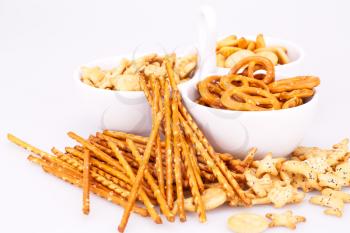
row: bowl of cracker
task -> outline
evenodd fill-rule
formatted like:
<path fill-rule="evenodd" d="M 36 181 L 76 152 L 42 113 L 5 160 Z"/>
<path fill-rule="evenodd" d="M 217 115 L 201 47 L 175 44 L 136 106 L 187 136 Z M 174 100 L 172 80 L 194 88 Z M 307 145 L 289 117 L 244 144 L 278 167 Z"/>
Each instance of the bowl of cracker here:
<path fill-rule="evenodd" d="M 155 53 L 143 55 L 133 59 L 129 59 L 124 56 L 109 57 L 92 61 L 78 67 L 74 72 L 73 77 L 82 102 L 89 106 L 90 113 L 100 118 L 100 127 L 104 129 L 109 129 L 118 130 L 145 135 L 149 134 L 151 127 L 151 111 L 143 90 L 142 84 L 145 84 L 150 79 L 164 76 L 166 72 L 165 63 L 166 58 L 174 69 L 174 77 L 180 89 L 184 83 L 192 78 L 197 69 L 197 52 L 191 52 L 183 56 L 178 56 L 174 53 L 166 55 L 160 55 Z"/>
<path fill-rule="evenodd" d="M 184 102 L 189 111 L 218 152 L 227 152 L 239 157 L 245 156 L 247 150 L 253 146 L 258 148 L 257 158 L 270 152 L 276 156 L 287 156 L 298 146 L 311 123 L 317 109 L 318 97 L 315 87 L 319 85 L 320 81 L 318 77 L 312 76 L 296 76 L 292 77 L 282 74 L 275 74 L 275 67 L 269 59 L 261 56 L 251 56 L 241 60 L 233 66 L 229 73 L 225 75 L 213 74 L 194 78 L 201 80 L 197 83 L 191 81 L 191 85 L 181 90 Z"/>

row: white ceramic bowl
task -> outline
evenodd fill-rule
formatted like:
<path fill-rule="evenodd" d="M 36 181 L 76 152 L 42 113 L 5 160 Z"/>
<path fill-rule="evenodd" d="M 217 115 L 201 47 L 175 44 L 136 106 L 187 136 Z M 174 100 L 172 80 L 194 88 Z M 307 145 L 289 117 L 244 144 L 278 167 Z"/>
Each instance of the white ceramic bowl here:
<path fill-rule="evenodd" d="M 305 54 L 302 48 L 298 46 L 292 42 L 285 40 L 276 38 L 268 37 L 264 37 L 266 44 L 267 47 L 272 46 L 282 46 L 286 48 L 287 50 L 290 61 L 288 64 L 280 65 L 276 65 L 275 68 L 276 73 L 281 73 L 287 76 L 295 76 L 295 75 L 303 73 L 304 69 L 305 69 L 304 65 L 304 60 Z M 228 68 L 223 68 L 219 67 L 219 73 L 224 73 L 224 74 L 228 73 L 230 69 Z M 255 36 L 247 36 L 246 38 L 248 39 L 255 40 Z"/>
<path fill-rule="evenodd" d="M 300 106 L 288 109 L 269 111 L 238 111 L 215 109 L 200 105 L 194 102 L 198 97 L 198 93 L 195 82 L 191 82 L 187 87 L 182 89 L 181 93 L 185 104 L 191 114 L 211 143 L 218 152 L 228 152 L 243 159 L 249 149 L 256 146 L 258 150 L 256 158 L 260 158 L 270 151 L 275 156 L 285 156 L 291 153 L 301 142 L 306 131 L 309 127 L 315 114 L 318 101 L 318 97 L 317 93 L 307 102 Z"/>
<path fill-rule="evenodd" d="M 98 66 L 104 69 L 110 69 L 119 65 L 122 58 L 129 57 L 124 55 L 122 56 L 108 57 L 90 62 L 80 66 L 75 70 L 73 76 L 77 89 L 77 91 L 82 100 L 88 107 L 87 113 L 89 117 L 93 116 L 100 119 L 97 120 L 98 126 L 103 129 L 117 130 L 141 135 L 145 136 L 149 134 L 151 130 L 151 110 L 145 97 L 143 91 L 120 91 L 106 90 L 93 87 L 86 84 L 81 81 L 81 67 L 85 66 L 89 67 Z M 184 83 L 178 86 L 180 89 L 188 84 Z"/>

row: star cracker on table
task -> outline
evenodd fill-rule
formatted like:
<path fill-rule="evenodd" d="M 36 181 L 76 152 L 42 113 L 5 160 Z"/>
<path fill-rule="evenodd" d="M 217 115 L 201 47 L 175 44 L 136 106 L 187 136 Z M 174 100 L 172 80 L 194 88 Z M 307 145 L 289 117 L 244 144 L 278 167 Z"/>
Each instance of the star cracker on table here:
<path fill-rule="evenodd" d="M 277 183 L 268 193 L 267 197 L 253 199 L 252 202 L 253 205 L 262 204 L 266 204 L 273 203 L 275 208 L 280 208 L 290 203 L 297 203 L 301 202 L 304 198 L 306 193 L 300 192 L 297 189 L 290 185 L 286 185 L 284 186 L 279 183 Z"/>
<path fill-rule="evenodd" d="M 327 157 L 325 156 L 318 156 L 316 157 L 310 157 L 303 161 L 305 163 L 309 166 L 315 171 L 318 173 L 324 173 L 328 171 L 331 171 L 331 167 L 328 163 L 327 161 Z"/>
<path fill-rule="evenodd" d="M 293 215 L 292 211 L 289 210 L 283 213 L 277 214 L 270 213 L 266 214 L 266 218 L 270 219 L 271 221 L 269 225 L 269 227 L 273 227 L 282 226 L 287 227 L 291 229 L 295 229 L 297 224 L 301 222 L 305 222 L 306 220 L 306 218 L 302 216 Z"/>
<path fill-rule="evenodd" d="M 341 163 L 336 166 L 334 174 L 343 179 L 345 181 L 348 186 L 350 183 L 350 163 L 348 161 L 344 161 L 346 162 Z"/>
<path fill-rule="evenodd" d="M 338 191 L 328 188 L 324 189 L 323 189 L 321 193 L 323 196 L 334 197 L 340 199 L 345 203 L 350 203 L 350 194 L 340 191 Z"/>
<path fill-rule="evenodd" d="M 342 178 L 333 173 L 329 172 L 328 173 L 322 174 L 318 174 L 319 185 L 322 187 L 328 187 L 337 190 L 342 190 L 340 189 L 348 183 Z"/>
<path fill-rule="evenodd" d="M 341 217 L 343 213 L 344 206 L 344 202 L 342 199 L 335 196 L 323 195 L 318 195 L 310 198 L 309 202 L 313 204 L 322 206 L 329 207 L 323 212 L 328 215 L 333 215 L 339 217 Z"/>
<path fill-rule="evenodd" d="M 286 159 L 282 158 L 272 158 L 272 154 L 270 153 L 268 153 L 262 160 L 253 162 L 253 166 L 257 167 L 257 169 L 256 173 L 257 177 L 261 177 L 261 175 L 266 174 L 270 174 L 274 176 L 277 176 L 278 174 L 278 169 L 275 167 L 277 166 Z"/>
<path fill-rule="evenodd" d="M 307 180 L 309 186 L 318 190 L 320 190 L 320 187 L 318 183 L 318 173 L 313 169 L 306 163 L 304 161 L 290 160 L 285 162 L 284 162 L 281 168 L 282 171 L 292 174 L 299 174 L 304 176 Z"/>
<path fill-rule="evenodd" d="M 265 197 L 273 185 L 273 183 L 269 174 L 265 174 L 262 178 L 257 178 L 253 173 L 251 170 L 246 170 L 244 174 L 247 182 L 247 184 L 254 192 L 258 197 Z"/>

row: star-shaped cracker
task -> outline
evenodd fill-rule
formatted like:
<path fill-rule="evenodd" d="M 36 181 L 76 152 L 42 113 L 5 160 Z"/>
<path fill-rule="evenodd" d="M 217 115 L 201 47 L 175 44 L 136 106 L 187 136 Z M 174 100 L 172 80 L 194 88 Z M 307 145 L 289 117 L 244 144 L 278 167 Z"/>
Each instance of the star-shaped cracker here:
<path fill-rule="evenodd" d="M 323 189 L 321 193 L 322 193 L 323 197 L 324 196 L 334 197 L 340 199 L 345 203 L 350 203 L 350 194 L 340 191 L 338 191 L 328 188 L 324 189 Z"/>
<path fill-rule="evenodd" d="M 267 197 L 253 199 L 252 202 L 253 205 L 262 204 L 270 204 L 270 203 L 274 204 L 275 209 L 276 208 L 280 208 L 290 203 L 297 203 L 301 202 L 304 198 L 306 193 L 300 192 L 297 189 L 290 185 L 286 185 L 284 186 L 278 183 L 269 191 Z"/>
<path fill-rule="evenodd" d="M 342 190 L 340 189 L 348 183 L 340 177 L 333 173 L 329 172 L 328 173 L 322 174 L 318 174 L 319 185 L 322 187 L 328 187 L 337 190 Z"/>
<path fill-rule="evenodd" d="M 334 174 L 343 179 L 346 183 L 348 186 L 350 183 L 350 164 L 347 160 L 346 162 L 341 163 L 336 166 Z"/>
<path fill-rule="evenodd" d="M 285 212 L 280 214 L 276 214 L 270 213 L 266 214 L 266 218 L 270 219 L 271 221 L 269 225 L 269 227 L 273 227 L 282 226 L 287 227 L 291 229 L 295 229 L 297 224 L 301 222 L 305 222 L 306 220 L 306 218 L 302 216 L 293 215 L 292 211 L 289 210 Z"/>
<path fill-rule="evenodd" d="M 270 190 L 267 197 L 268 197 L 270 201 L 274 204 L 274 207 L 279 208 L 283 207 L 284 206 L 289 203 L 297 203 L 303 200 L 303 199 L 305 195 L 303 192 L 299 192 L 297 189 L 290 185 L 283 186 L 279 185 L 277 185 L 272 189 Z"/>
<path fill-rule="evenodd" d="M 307 182 L 309 186 L 318 190 L 320 190 L 320 187 L 318 183 L 318 173 L 313 169 L 306 163 L 304 161 L 290 160 L 285 162 L 284 162 L 281 168 L 281 170 L 290 174 L 295 174 L 295 175 L 299 174 L 304 176 L 307 180 Z"/>
<path fill-rule="evenodd" d="M 251 188 L 258 197 L 265 197 L 273 185 L 273 183 L 269 174 L 265 174 L 262 178 L 257 178 L 253 173 L 251 170 L 247 170 L 244 174 L 247 182 L 247 185 Z"/>
<path fill-rule="evenodd" d="M 304 164 L 305 163 L 312 168 L 315 172 L 320 173 L 324 173 L 328 171 L 331 171 L 331 167 L 328 163 L 327 160 L 327 156 L 319 156 L 315 157 L 310 157 L 305 160 L 304 159 Z"/>
<path fill-rule="evenodd" d="M 341 217 L 343 213 L 344 206 L 344 202 L 342 199 L 335 196 L 318 195 L 310 198 L 309 202 L 313 204 L 322 206 L 329 207 L 323 212 L 328 215 L 333 215 L 339 217 Z"/>
<path fill-rule="evenodd" d="M 268 153 L 262 160 L 258 161 L 254 161 L 253 164 L 257 169 L 256 173 L 257 177 L 260 177 L 265 174 L 270 174 L 274 176 L 276 176 L 278 175 L 278 171 L 276 167 L 278 165 L 286 159 L 282 158 L 272 158 L 272 154 L 270 153 Z"/>

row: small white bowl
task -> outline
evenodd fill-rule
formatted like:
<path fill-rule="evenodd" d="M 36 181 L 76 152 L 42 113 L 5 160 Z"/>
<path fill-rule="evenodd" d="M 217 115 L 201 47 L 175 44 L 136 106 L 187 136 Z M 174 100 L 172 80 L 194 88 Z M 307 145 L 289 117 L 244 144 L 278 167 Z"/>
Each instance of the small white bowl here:
<path fill-rule="evenodd" d="M 80 66 L 75 70 L 73 76 L 77 89 L 77 91 L 82 100 L 88 107 L 87 113 L 91 118 L 91 115 L 98 118 L 100 123 L 97 127 L 104 129 L 116 130 L 146 136 L 150 133 L 152 124 L 151 111 L 150 107 L 144 95 L 143 91 L 117 91 L 101 89 L 90 86 L 81 81 L 81 67 L 85 66 L 88 67 L 98 66 L 104 69 L 110 69 L 119 65 L 120 61 L 129 56 L 123 55 L 121 56 L 109 57 L 93 61 Z M 186 82 L 179 85 L 179 89 L 187 85 Z"/>
<path fill-rule="evenodd" d="M 290 61 L 288 64 L 278 65 L 275 66 L 275 69 L 276 73 L 281 73 L 287 76 L 294 76 L 298 74 L 303 73 L 304 69 L 304 60 L 305 54 L 303 49 L 292 42 L 285 40 L 276 38 L 268 37 L 264 37 L 266 44 L 267 47 L 272 46 L 281 46 L 286 48 L 287 50 Z M 225 74 L 229 72 L 230 68 L 223 68 L 219 67 L 219 69 L 218 73 Z M 244 38 L 246 38 L 251 40 L 255 40 L 255 36 L 248 36 Z"/>
<path fill-rule="evenodd" d="M 288 109 L 269 111 L 237 111 L 217 109 L 200 105 L 194 102 L 199 95 L 194 81 L 191 84 L 181 90 L 181 93 L 185 104 L 191 114 L 215 149 L 219 152 L 228 152 L 239 158 L 244 158 L 250 148 L 255 147 L 258 149 L 256 158 L 261 158 L 269 152 L 272 152 L 273 156 L 287 156 L 300 144 L 306 131 L 309 127 L 317 109 L 318 97 L 317 91 L 309 101 L 300 106 Z"/>

